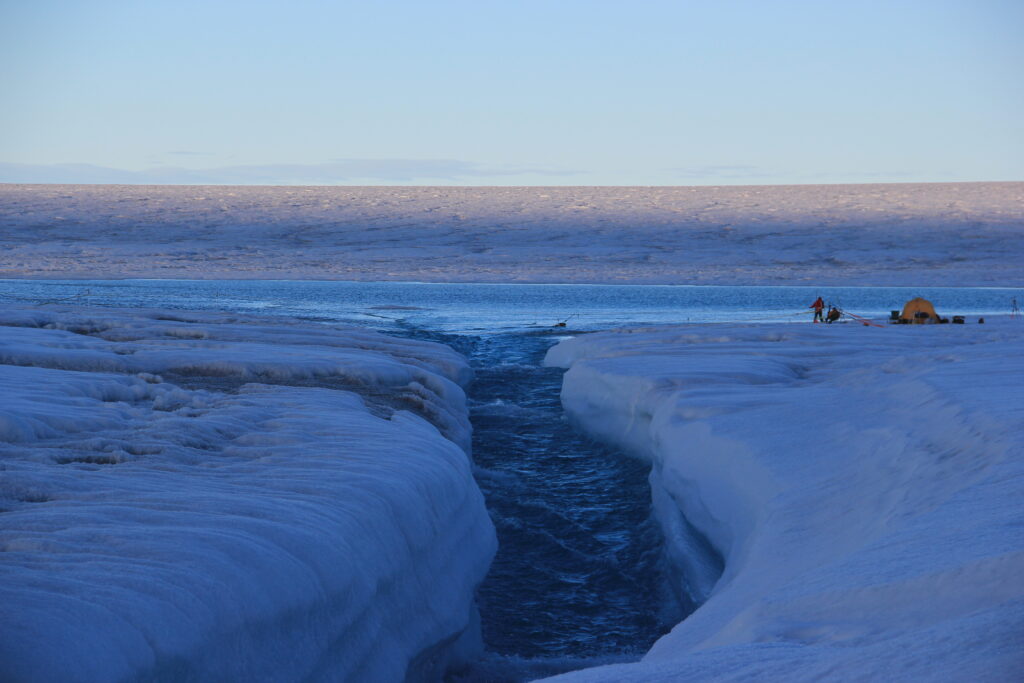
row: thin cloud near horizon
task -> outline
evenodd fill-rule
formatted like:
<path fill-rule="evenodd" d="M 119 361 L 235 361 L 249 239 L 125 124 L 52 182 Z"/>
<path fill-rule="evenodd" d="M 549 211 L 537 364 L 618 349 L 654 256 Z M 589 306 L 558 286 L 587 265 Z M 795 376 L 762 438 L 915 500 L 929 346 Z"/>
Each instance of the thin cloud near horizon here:
<path fill-rule="evenodd" d="M 0 182 L 15 183 L 107 184 L 297 184 L 329 184 L 358 181 L 412 182 L 422 180 L 442 180 L 455 181 L 473 178 L 512 176 L 529 174 L 555 176 L 575 175 L 578 171 L 537 167 L 500 167 L 449 159 L 337 159 L 315 164 L 254 164 L 225 166 L 206 169 L 192 169 L 176 166 L 157 166 L 140 170 L 126 170 L 84 163 L 38 164 L 0 163 Z"/>

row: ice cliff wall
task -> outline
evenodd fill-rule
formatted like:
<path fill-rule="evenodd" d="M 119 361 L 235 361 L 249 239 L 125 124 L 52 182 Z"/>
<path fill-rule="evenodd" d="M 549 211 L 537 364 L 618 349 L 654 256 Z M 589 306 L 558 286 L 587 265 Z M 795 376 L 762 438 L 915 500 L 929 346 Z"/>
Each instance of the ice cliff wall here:
<path fill-rule="evenodd" d="M 362 330 L 260 322 L 210 314 L 22 309 L 0 315 L 0 679 L 69 681 L 158 680 L 411 680 L 436 678 L 451 659 L 469 655 L 479 645 L 472 591 L 485 575 L 497 543 L 465 450 L 470 438 L 462 384 L 471 376 L 463 358 L 439 345 L 394 339 Z"/>
<path fill-rule="evenodd" d="M 1003 319 L 987 325 L 872 328 L 849 325 L 684 326 L 583 335 L 552 348 L 546 361 L 567 368 L 562 403 L 583 428 L 651 460 L 655 511 L 667 532 L 670 556 L 688 575 L 679 579 L 707 602 L 660 640 L 639 663 L 583 670 L 559 681 L 794 680 L 1011 680 L 1024 664 L 1019 642 L 1024 630 L 1024 542 L 1020 501 L 1024 495 L 1024 325 Z M 725 561 L 721 579 L 687 564 L 683 517 L 710 540 Z"/>

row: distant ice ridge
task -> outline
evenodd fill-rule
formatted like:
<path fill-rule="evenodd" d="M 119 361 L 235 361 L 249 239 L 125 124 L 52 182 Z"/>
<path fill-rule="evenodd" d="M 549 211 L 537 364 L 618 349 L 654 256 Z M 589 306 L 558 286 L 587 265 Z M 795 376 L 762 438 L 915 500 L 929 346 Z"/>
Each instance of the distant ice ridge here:
<path fill-rule="evenodd" d="M 563 342 L 548 352 L 547 363 L 567 368 L 562 400 L 570 415 L 591 433 L 651 460 L 655 507 L 670 543 L 677 541 L 681 514 L 709 540 L 724 559 L 724 573 L 712 587 L 700 571 L 687 587 L 706 598 L 705 604 L 656 643 L 639 663 L 595 668 L 563 675 L 558 681 L 801 680 L 1013 680 L 1024 670 L 1024 534 L 1024 322 L 1002 319 L 985 325 L 901 326 L 880 329 L 852 325 L 686 326 L 626 330 L 582 336 Z"/>
<path fill-rule="evenodd" d="M 397 339 L 364 330 L 262 321 L 214 314 L 48 308 L 4 310 L 0 320 L 0 680 L 95 681 L 117 680 L 388 681 L 436 679 L 449 662 L 475 655 L 480 646 L 473 592 L 487 570 L 497 543 L 467 456 L 470 432 L 462 386 L 471 374 L 463 358 L 442 345 Z"/>

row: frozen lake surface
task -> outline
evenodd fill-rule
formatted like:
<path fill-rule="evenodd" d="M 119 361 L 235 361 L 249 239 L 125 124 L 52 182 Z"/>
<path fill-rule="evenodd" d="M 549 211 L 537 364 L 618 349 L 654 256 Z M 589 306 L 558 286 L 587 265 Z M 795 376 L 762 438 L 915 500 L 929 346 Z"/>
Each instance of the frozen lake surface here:
<path fill-rule="evenodd" d="M 810 317 L 809 304 L 818 296 L 858 315 L 886 317 L 910 298 L 922 296 L 931 300 L 942 316 L 1009 314 L 1013 297 L 1024 304 L 1024 288 L 860 287 L 581 285 L 528 285 L 348 282 L 322 281 L 91 280 L 81 281 L 0 280 L 0 297 L 25 305 L 58 302 L 95 306 L 177 308 L 191 310 L 224 310 L 252 314 L 300 317 L 321 321 L 369 325 L 384 330 L 419 329 L 479 335 L 548 328 L 565 320 L 568 329 L 591 330 L 630 324 L 697 322 L 781 322 Z"/>

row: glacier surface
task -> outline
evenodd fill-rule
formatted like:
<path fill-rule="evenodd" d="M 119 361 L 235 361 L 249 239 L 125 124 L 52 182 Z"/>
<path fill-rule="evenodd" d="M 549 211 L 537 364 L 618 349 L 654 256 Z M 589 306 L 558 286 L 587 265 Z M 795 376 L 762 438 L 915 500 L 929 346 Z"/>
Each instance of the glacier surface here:
<path fill-rule="evenodd" d="M 315 279 L 377 281 L 654 284 L 943 286 L 1024 285 L 1024 182 L 728 187 L 293 187 L 38 185 L 0 184 L 0 277 L 73 278 Z"/>
<path fill-rule="evenodd" d="M 230 315 L 54 307 L 0 311 L 0 592 L 0 680 L 435 680 L 449 663 L 475 655 L 480 646 L 473 591 L 486 572 L 497 543 L 467 456 L 470 433 L 462 387 L 472 376 L 463 358 L 442 345 L 392 338 L 366 330 L 259 320 Z"/>
<path fill-rule="evenodd" d="M 894 326 L 883 329 L 850 324 L 695 325 L 623 330 L 579 336 L 551 348 L 546 363 L 566 368 L 562 398 L 567 411 L 586 431 L 650 460 L 654 507 L 668 538 L 670 559 L 679 562 L 680 587 L 706 602 L 655 644 L 641 662 L 578 671 L 556 678 L 560 681 L 798 680 L 1012 680 L 1024 665 L 1024 537 L 1021 533 L 1024 468 L 1024 322 L 1003 318 L 983 325 Z M 693 560 L 691 525 L 725 562 L 721 575 Z"/>

